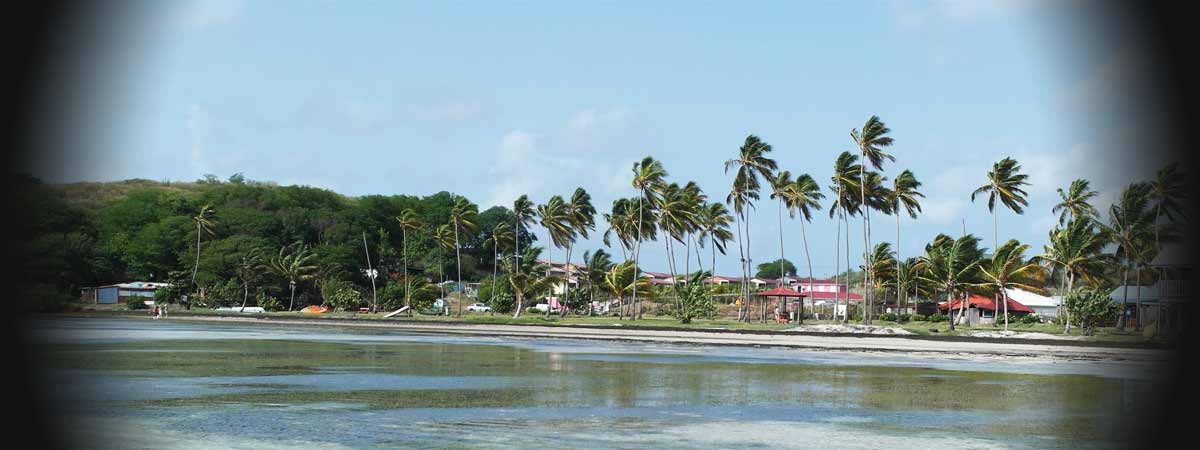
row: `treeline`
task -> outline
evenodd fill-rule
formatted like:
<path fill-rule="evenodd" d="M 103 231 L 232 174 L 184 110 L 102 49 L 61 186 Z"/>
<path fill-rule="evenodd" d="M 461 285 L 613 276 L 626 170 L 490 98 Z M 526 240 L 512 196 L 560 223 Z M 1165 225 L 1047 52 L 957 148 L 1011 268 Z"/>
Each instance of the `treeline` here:
<path fill-rule="evenodd" d="M 29 310 L 53 310 L 78 297 L 80 288 L 135 280 L 167 282 L 182 286 L 199 286 L 222 295 L 235 283 L 238 301 L 243 295 L 238 269 L 253 250 L 267 263 L 283 249 L 298 243 L 312 256 L 305 262 L 318 270 L 305 274 L 296 293 L 296 306 L 325 303 L 319 284 L 324 281 L 352 284 L 360 292 L 371 292 L 371 280 L 367 275 L 367 250 L 377 274 L 376 289 L 383 290 L 398 277 L 406 248 L 409 276 L 431 282 L 457 279 L 455 253 L 439 243 L 432 229 L 409 229 L 405 246 L 397 217 L 409 209 L 422 224 L 448 224 L 458 196 L 446 191 L 423 197 L 405 195 L 348 197 L 328 190 L 305 186 L 284 186 L 249 180 L 238 174 L 224 181 L 212 176 L 190 183 L 131 180 L 109 183 L 47 184 L 27 175 L 17 177 L 11 196 L 22 215 L 14 234 L 21 276 L 17 302 Z M 502 206 L 478 212 L 475 228 L 462 230 L 459 241 L 463 279 L 480 279 L 493 272 L 493 250 L 485 232 L 502 223 L 513 223 L 512 212 Z M 291 286 L 286 278 L 263 269 L 250 284 L 249 297 L 273 296 L 288 302 Z M 526 230 L 521 230 L 522 248 L 537 239 Z"/>

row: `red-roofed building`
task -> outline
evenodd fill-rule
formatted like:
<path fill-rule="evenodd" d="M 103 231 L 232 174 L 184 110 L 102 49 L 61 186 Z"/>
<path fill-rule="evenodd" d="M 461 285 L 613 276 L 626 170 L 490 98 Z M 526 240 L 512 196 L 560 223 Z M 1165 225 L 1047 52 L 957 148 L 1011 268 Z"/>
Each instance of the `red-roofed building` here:
<path fill-rule="evenodd" d="M 997 313 L 997 302 L 991 297 L 972 294 L 966 302 L 965 322 L 970 325 L 994 324 Z M 1033 309 L 1010 298 L 1008 298 L 1008 314 L 1018 316 L 1033 313 Z M 956 299 L 951 304 L 947 302 L 940 302 L 938 308 L 943 314 L 957 314 L 963 303 L 961 299 Z M 1000 313 L 1003 313 L 1003 306 L 1000 304 Z"/>

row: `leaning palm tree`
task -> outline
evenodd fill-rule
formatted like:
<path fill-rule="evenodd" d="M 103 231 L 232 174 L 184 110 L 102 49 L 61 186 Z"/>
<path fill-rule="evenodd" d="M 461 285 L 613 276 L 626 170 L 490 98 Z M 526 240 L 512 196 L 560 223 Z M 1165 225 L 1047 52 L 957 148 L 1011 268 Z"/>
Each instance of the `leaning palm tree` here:
<path fill-rule="evenodd" d="M 597 249 L 595 253 L 584 252 L 583 257 L 585 264 L 585 273 L 588 284 L 589 302 L 589 316 L 592 313 L 591 306 L 595 301 L 595 290 L 596 286 L 604 284 L 605 273 L 615 265 L 612 261 L 610 255 L 602 249 Z"/>
<path fill-rule="evenodd" d="M 635 271 L 640 271 L 640 249 L 642 240 L 654 232 L 646 229 L 644 223 L 646 202 L 653 206 L 656 200 L 654 196 L 657 190 L 664 184 L 664 180 L 668 173 L 659 161 L 648 156 L 633 164 L 632 170 L 634 176 L 631 183 L 633 187 L 639 191 L 638 206 L 636 214 L 637 222 L 635 237 L 634 261 Z M 637 301 L 637 291 L 634 290 L 632 304 L 640 305 Z M 653 229 L 653 224 L 648 228 Z"/>
<path fill-rule="evenodd" d="M 1037 293 L 1044 293 L 1043 286 L 1045 282 L 1045 268 L 1038 264 L 1037 260 L 1026 260 L 1024 254 L 1031 247 L 1014 239 L 1011 239 L 994 251 L 991 258 L 983 261 L 978 272 L 982 279 L 980 283 L 975 283 L 974 286 L 981 289 L 994 289 L 1000 296 L 1003 303 L 1004 325 L 1004 330 L 1008 331 L 1008 302 L 1007 289 L 1014 288 Z"/>
<path fill-rule="evenodd" d="M 408 307 L 411 315 L 411 295 L 412 287 L 409 279 L 408 270 L 407 235 L 410 232 L 414 232 L 420 230 L 423 226 L 415 211 L 410 208 L 405 208 L 399 215 L 394 218 L 400 228 L 402 235 L 403 273 L 404 279 L 405 306 Z"/>
<path fill-rule="evenodd" d="M 1060 202 L 1053 207 L 1052 212 L 1059 213 L 1059 225 L 1065 224 L 1069 219 L 1095 218 L 1098 214 L 1096 210 L 1089 202 L 1097 196 L 1098 192 L 1090 188 L 1090 182 L 1085 179 L 1076 179 L 1069 186 L 1067 192 L 1060 188 L 1056 189 L 1060 197 Z"/>
<path fill-rule="evenodd" d="M 1128 275 L 1129 271 L 1138 269 L 1140 256 L 1148 250 L 1144 248 L 1154 241 L 1154 213 L 1149 207 L 1153 187 L 1148 183 L 1139 182 L 1130 184 L 1123 190 L 1118 203 L 1110 206 L 1109 213 L 1109 223 L 1103 230 L 1111 238 L 1111 243 L 1117 246 L 1115 254 L 1122 262 L 1123 295 L 1122 312 L 1127 307 L 1128 293 Z M 1119 325 L 1122 329 L 1125 325 L 1123 313 Z M 1140 329 L 1141 323 L 1139 315 L 1138 325 Z M 1139 303 L 1137 313 L 1141 312 Z M 1138 270 L 1139 280 L 1140 287 L 1140 270 Z"/>
<path fill-rule="evenodd" d="M 940 233 L 933 241 L 925 246 L 925 254 L 920 257 L 919 262 L 923 269 L 918 279 L 932 286 L 936 286 L 946 293 L 948 310 L 951 315 L 949 325 L 951 330 L 955 329 L 956 322 L 965 314 L 966 304 L 966 297 L 964 288 L 978 281 L 978 269 L 983 253 L 978 247 L 979 239 L 969 234 L 956 239 Z M 956 296 L 960 297 L 958 318 L 954 317 L 953 301 Z"/>
<path fill-rule="evenodd" d="M 745 223 L 744 234 L 744 257 L 742 262 L 743 278 L 743 294 L 745 299 L 750 300 L 749 282 L 752 260 L 750 253 L 750 227 L 747 208 L 753 208 L 753 201 L 758 199 L 760 186 L 759 176 L 767 180 L 772 180 L 777 169 L 777 162 L 766 155 L 773 150 L 770 145 L 754 135 L 749 135 L 739 149 L 738 157 L 725 161 L 724 166 L 726 174 L 731 167 L 737 167 L 732 189 L 725 202 L 732 204 L 740 219 L 740 223 Z M 762 310 L 765 314 L 765 302 Z M 749 321 L 748 313 L 745 320 Z"/>
<path fill-rule="evenodd" d="M 865 168 L 868 163 L 877 170 L 882 170 L 884 160 L 895 161 L 894 156 L 884 152 L 883 147 L 889 147 L 894 143 L 893 138 L 887 135 L 891 131 L 878 116 L 872 115 L 864 124 L 861 132 L 857 129 L 852 129 L 850 135 L 859 153 L 862 163 L 859 167 L 859 178 L 867 182 L 868 180 Z M 870 203 L 867 196 L 868 183 L 860 183 L 860 204 L 866 206 L 862 212 L 864 244 L 864 265 L 868 256 L 867 252 L 871 249 L 870 224 Z M 864 300 L 868 306 L 864 314 L 864 320 L 869 323 L 869 316 L 871 301 L 871 291 L 866 290 Z M 864 277 L 864 288 L 868 285 Z"/>
<path fill-rule="evenodd" d="M 459 239 L 460 232 L 465 233 L 475 231 L 478 227 L 478 207 L 464 198 L 458 198 L 451 210 L 450 219 L 454 233 L 454 245 L 456 258 L 457 280 L 457 285 L 459 289 L 463 288 L 461 272 L 461 247 Z M 458 316 L 461 317 L 462 313 L 462 303 L 461 298 L 458 304 Z M 465 295 L 465 290 L 459 292 Z"/>
<path fill-rule="evenodd" d="M 687 212 L 683 225 L 686 235 L 685 271 L 689 279 L 693 277 L 690 268 L 690 261 L 692 244 L 695 243 L 697 247 L 696 258 L 701 271 L 703 271 L 700 252 L 700 242 L 694 242 L 696 235 L 700 233 L 702 227 L 701 220 L 701 210 L 707 202 L 708 197 L 695 181 L 689 181 L 683 188 L 683 207 Z"/>
<path fill-rule="evenodd" d="M 699 216 L 700 231 L 698 238 L 701 243 L 708 241 L 712 249 L 712 259 L 710 268 L 715 272 L 716 253 L 719 251 L 722 255 L 726 254 L 726 247 L 728 242 L 734 238 L 729 226 L 733 219 L 725 205 L 720 203 L 707 203 L 700 209 Z"/>
<path fill-rule="evenodd" d="M 494 251 L 493 266 L 493 273 L 492 282 L 494 286 L 497 275 L 497 271 L 500 264 L 500 249 L 512 245 L 514 238 L 512 231 L 506 223 L 497 223 L 483 243 L 484 247 L 492 246 Z"/>
<path fill-rule="evenodd" d="M 206 204 L 200 209 L 196 215 L 191 218 L 196 225 L 197 229 L 197 239 L 196 262 L 193 269 L 192 284 L 195 284 L 196 277 L 200 260 L 200 252 L 201 238 L 203 234 L 214 235 L 213 226 L 214 228 L 217 222 L 213 218 L 215 211 L 211 204 Z"/>
<path fill-rule="evenodd" d="M 830 188 L 833 192 L 834 198 L 830 206 L 829 213 L 830 218 L 835 220 L 836 225 L 835 245 L 835 284 L 841 269 L 841 252 L 839 247 L 842 242 L 842 228 L 845 224 L 846 234 L 845 244 L 846 266 L 849 266 L 850 245 L 849 230 L 849 216 L 857 212 L 857 206 L 859 202 L 854 199 L 851 193 L 857 189 L 861 183 L 861 167 L 858 163 L 858 156 L 848 151 L 840 154 L 835 162 Z M 848 322 L 849 304 L 849 281 L 848 276 L 843 278 L 847 287 L 846 310 L 842 316 L 842 323 Z M 835 316 L 841 293 L 840 289 L 835 293 L 834 304 Z"/>
<path fill-rule="evenodd" d="M 821 210 L 820 200 L 824 198 L 819 185 L 809 174 L 801 174 L 783 190 L 783 195 L 791 218 L 794 218 L 797 212 L 802 216 L 800 221 L 803 241 L 808 269 L 808 291 L 812 296 L 813 288 L 813 276 L 812 263 L 806 233 L 806 222 L 810 222 L 813 210 Z M 803 298 L 800 302 L 800 310 L 797 315 L 799 323 L 803 323 Z"/>
<path fill-rule="evenodd" d="M 1155 247 L 1159 247 L 1160 234 L 1159 219 L 1164 212 L 1169 221 L 1174 222 L 1176 217 L 1185 218 L 1183 214 L 1183 202 L 1187 199 L 1184 175 L 1178 172 L 1178 163 L 1171 163 L 1156 173 L 1154 178 L 1150 181 L 1151 191 L 1149 195 L 1154 208 Z"/>
<path fill-rule="evenodd" d="M 518 272 L 521 270 L 522 265 L 519 260 L 521 256 L 520 242 L 523 235 L 522 231 L 533 224 L 535 215 L 534 205 L 527 195 L 522 195 L 515 200 L 513 205 L 514 227 L 514 252 L 513 257 L 518 260 L 514 266 Z M 532 241 L 533 236 L 530 236 Z"/>
<path fill-rule="evenodd" d="M 628 260 L 634 248 L 636 222 L 637 218 L 634 214 L 636 207 L 631 199 L 625 198 L 620 198 L 613 201 L 610 213 L 603 214 L 603 218 L 609 225 L 602 237 L 602 242 L 607 246 L 612 247 L 611 237 L 615 236 L 623 255 L 624 260 Z"/>
<path fill-rule="evenodd" d="M 555 195 L 546 203 L 538 206 L 536 210 L 540 219 L 540 225 L 546 228 L 549 242 L 555 247 L 562 249 L 570 245 L 576 240 L 576 233 L 571 224 L 567 203 L 561 196 Z M 550 276 L 550 271 L 553 264 L 551 252 L 547 259 L 551 261 L 546 267 L 546 276 Z M 563 279 L 564 285 L 569 285 L 569 279 Z M 548 317 L 551 309 L 547 307 L 546 316 Z"/>
<path fill-rule="evenodd" d="M 259 277 L 264 268 L 261 251 L 261 248 L 256 247 L 242 255 L 235 268 L 235 272 L 238 279 L 242 282 L 244 290 L 243 301 L 240 312 L 244 312 L 248 299 L 248 293 L 250 284 Z"/>
<path fill-rule="evenodd" d="M 872 284 L 866 287 L 868 291 L 884 290 L 889 284 L 891 280 L 898 279 L 897 266 L 894 253 L 889 243 L 885 242 L 879 242 L 872 250 L 869 254 L 868 261 L 865 266 L 859 267 L 869 274 L 868 278 Z"/>
<path fill-rule="evenodd" d="M 628 296 L 636 297 L 639 293 L 644 297 L 652 295 L 652 289 L 650 281 L 643 277 L 638 276 L 638 271 L 633 261 L 626 261 L 610 268 L 604 277 L 603 288 L 617 301 L 620 314 L 624 315 L 624 299 Z"/>
<path fill-rule="evenodd" d="M 312 278 L 317 267 L 308 263 L 315 255 L 305 243 L 297 242 L 281 248 L 278 254 L 269 263 L 270 270 L 282 278 L 288 280 L 290 292 L 289 305 L 288 311 L 292 311 L 294 307 L 294 296 L 296 287 L 299 282 Z"/>
<path fill-rule="evenodd" d="M 1074 282 L 1077 277 L 1092 284 L 1104 277 L 1105 267 L 1112 260 L 1111 256 L 1103 253 L 1103 249 L 1111 240 L 1106 231 L 1098 228 L 1091 218 L 1070 219 L 1063 227 L 1054 229 L 1049 233 L 1048 244 L 1044 246 L 1044 252 L 1033 258 L 1051 269 L 1062 271 L 1060 294 L 1064 297 L 1074 289 Z M 1064 308 L 1064 333 L 1070 333 L 1070 311 Z"/>
<path fill-rule="evenodd" d="M 902 209 L 913 219 L 917 219 L 917 213 L 921 212 L 921 207 L 918 198 L 924 198 L 923 194 L 917 190 L 922 185 L 910 170 L 903 170 L 893 181 L 893 186 L 889 193 L 889 202 L 896 216 L 896 255 L 895 259 L 897 263 L 897 308 L 902 307 L 901 303 L 902 293 L 908 291 L 900 287 L 906 272 L 900 268 L 901 261 L 901 250 L 900 227 Z"/>
<path fill-rule="evenodd" d="M 571 256 L 575 239 L 574 235 L 578 235 L 587 240 L 589 231 L 595 230 L 595 217 L 596 211 L 591 202 L 591 196 L 581 187 L 575 190 L 570 201 L 566 205 L 565 212 L 567 222 L 573 230 L 571 238 L 567 241 L 566 262 L 565 266 L 566 271 L 563 295 L 565 299 L 568 293 L 573 270 Z M 566 309 L 562 308 L 560 314 L 565 316 Z"/>
<path fill-rule="evenodd" d="M 509 273 L 508 277 L 510 285 L 512 289 L 516 303 L 516 309 L 512 318 L 519 318 L 524 308 L 524 300 L 526 293 L 535 292 L 540 292 L 549 289 L 560 280 L 556 277 L 550 276 L 541 276 L 537 275 L 536 265 L 530 271 L 522 272 L 512 264 L 506 263 L 506 267 L 505 271 Z"/>

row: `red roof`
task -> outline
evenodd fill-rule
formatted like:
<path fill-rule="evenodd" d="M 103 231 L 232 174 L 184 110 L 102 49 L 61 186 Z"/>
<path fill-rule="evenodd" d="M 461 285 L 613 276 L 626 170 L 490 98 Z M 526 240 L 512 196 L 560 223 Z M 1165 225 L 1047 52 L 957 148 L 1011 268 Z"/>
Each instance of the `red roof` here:
<path fill-rule="evenodd" d="M 757 293 L 754 295 L 761 296 L 790 297 L 807 297 L 807 294 L 798 292 L 794 290 L 782 287 L 778 287 L 767 291 Z"/>
<path fill-rule="evenodd" d="M 862 295 L 853 293 L 841 292 L 842 293 L 823 291 L 811 291 L 805 293 L 809 295 L 809 299 L 820 300 L 847 299 L 847 295 L 850 300 L 859 301 L 863 299 Z"/>
<path fill-rule="evenodd" d="M 969 297 L 967 305 L 982 309 L 996 310 L 997 306 L 993 298 L 973 294 Z M 1009 298 L 1008 301 L 1008 312 L 1014 312 L 1034 313 L 1034 311 L 1029 307 Z M 944 301 L 939 304 L 939 310 L 946 310 L 951 307 Z M 955 300 L 952 307 L 957 310 L 961 307 L 961 300 Z"/>

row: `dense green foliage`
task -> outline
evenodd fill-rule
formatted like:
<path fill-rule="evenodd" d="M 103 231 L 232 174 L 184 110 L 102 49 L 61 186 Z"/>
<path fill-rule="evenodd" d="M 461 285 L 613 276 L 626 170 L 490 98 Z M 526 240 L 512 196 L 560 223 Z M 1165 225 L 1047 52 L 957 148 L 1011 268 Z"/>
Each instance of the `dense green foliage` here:
<path fill-rule="evenodd" d="M 781 260 L 784 272 L 787 276 L 796 276 L 796 267 L 789 259 L 777 259 L 770 262 L 764 263 L 757 265 L 757 270 L 755 277 L 762 278 L 779 279 L 781 274 L 780 269 Z"/>

